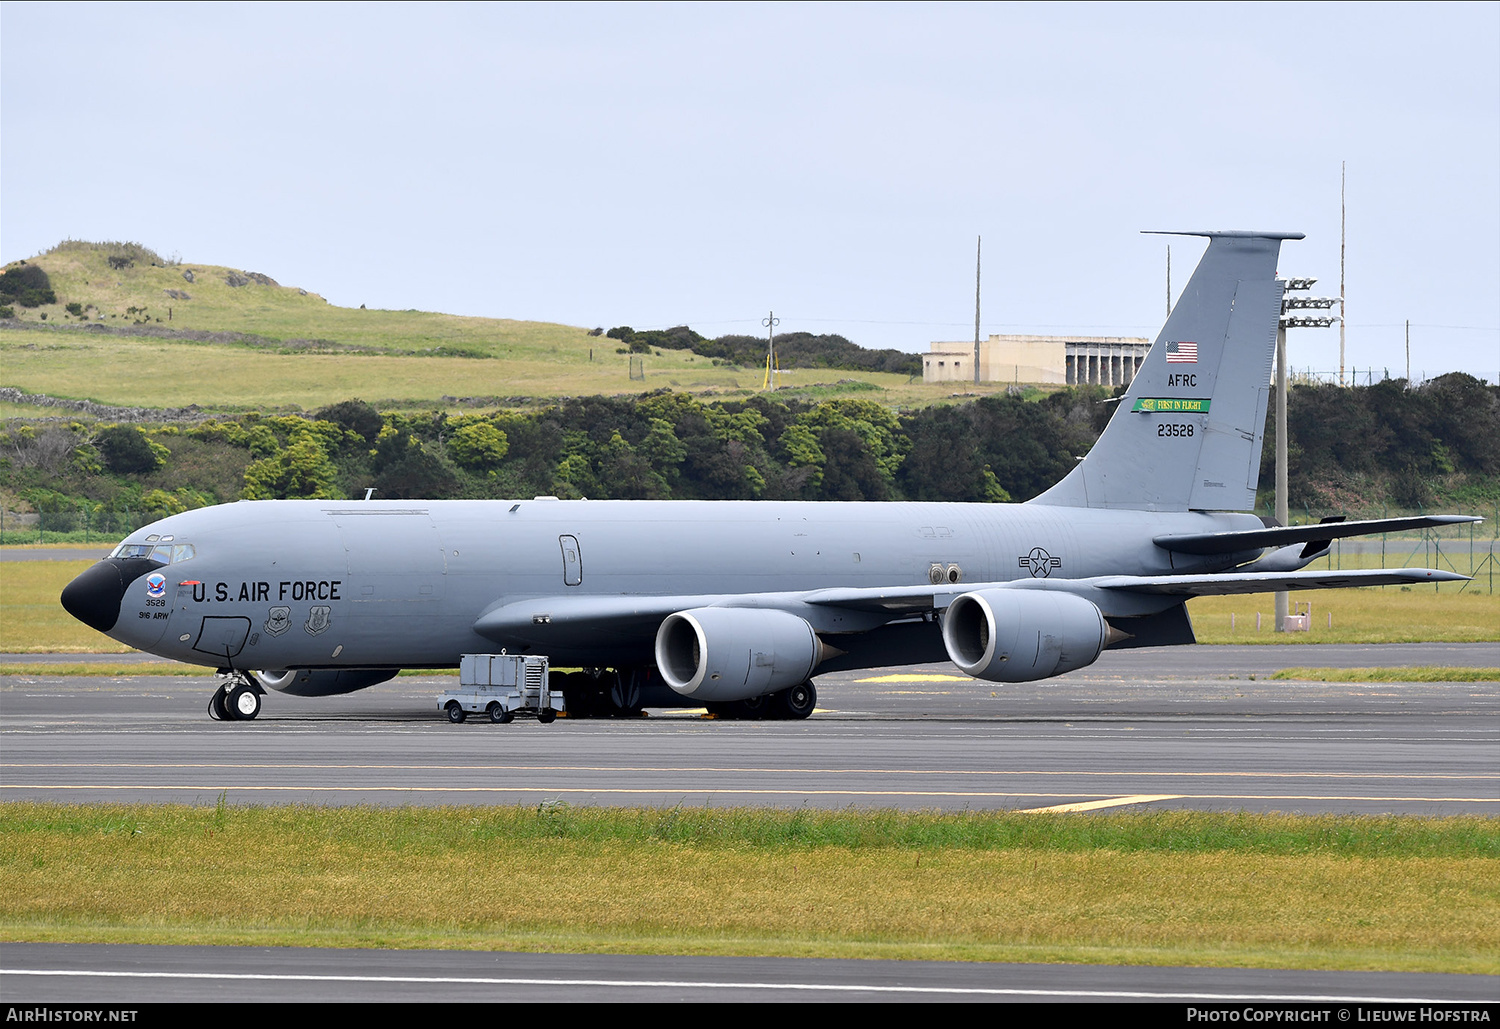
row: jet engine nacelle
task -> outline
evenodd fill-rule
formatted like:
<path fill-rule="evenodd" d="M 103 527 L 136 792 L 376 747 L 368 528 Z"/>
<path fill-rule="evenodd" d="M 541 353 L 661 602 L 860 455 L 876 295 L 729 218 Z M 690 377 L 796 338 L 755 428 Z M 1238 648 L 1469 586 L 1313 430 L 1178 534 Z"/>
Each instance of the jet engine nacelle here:
<path fill-rule="evenodd" d="M 1042 679 L 1087 666 L 1096 660 L 1108 641 L 1109 628 L 1098 606 L 1072 594 L 1029 589 L 990 589 L 960 595 L 949 606 L 943 621 L 943 638 L 950 660 L 967 674 L 990 681 L 1024 682 Z"/>
<path fill-rule="evenodd" d="M 727 702 L 751 699 L 806 682 L 822 657 L 823 647 L 809 622 L 784 611 L 740 608 L 699 608 L 669 615 L 659 628 L 655 643 L 656 664 L 665 682 L 678 693 L 705 702 Z"/>
<path fill-rule="evenodd" d="M 1326 540 L 1303 544 L 1294 544 L 1277 549 L 1261 557 L 1252 564 L 1246 566 L 1244 570 L 1254 572 L 1290 572 L 1299 570 L 1328 552 L 1331 541 Z"/>
<path fill-rule="evenodd" d="M 354 669 L 297 669 L 260 671 L 255 675 L 263 686 L 286 694 L 298 696 L 327 696 L 349 693 L 387 681 L 399 673 L 399 668 L 358 668 Z"/>

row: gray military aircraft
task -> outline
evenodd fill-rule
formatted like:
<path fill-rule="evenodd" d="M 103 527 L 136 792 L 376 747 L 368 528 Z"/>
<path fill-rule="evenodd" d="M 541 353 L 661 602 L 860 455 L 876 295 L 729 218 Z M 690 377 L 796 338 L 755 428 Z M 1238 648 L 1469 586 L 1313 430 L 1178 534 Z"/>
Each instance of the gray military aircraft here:
<path fill-rule="evenodd" d="M 1334 538 L 1479 519 L 1441 516 L 1280 527 L 1253 515 L 1282 285 L 1275 275 L 1280 244 L 1296 232 L 1202 232 L 1211 243 L 1097 445 L 1061 482 L 1023 504 L 577 501 L 243 501 L 175 515 L 138 530 L 64 589 L 61 603 L 78 619 L 119 641 L 163 657 L 215 667 L 227 678 L 214 694 L 209 712 L 227 720 L 255 718 L 266 688 L 303 696 L 346 693 L 389 680 L 403 667 L 456 667 L 465 653 L 546 654 L 552 664 L 590 669 L 560 677 L 570 716 L 679 703 L 739 716 L 807 717 L 815 705 L 815 673 L 949 659 L 970 676 L 1001 683 L 1038 680 L 1090 665 L 1105 649 L 1195 642 L 1184 601 L 1195 596 L 1463 579 L 1434 569 L 1305 572 Z"/>

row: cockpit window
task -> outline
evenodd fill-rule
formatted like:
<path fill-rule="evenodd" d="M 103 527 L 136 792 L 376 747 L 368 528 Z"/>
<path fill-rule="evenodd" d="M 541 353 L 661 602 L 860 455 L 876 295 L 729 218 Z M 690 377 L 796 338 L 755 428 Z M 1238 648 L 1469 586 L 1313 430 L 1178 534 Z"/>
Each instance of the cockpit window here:
<path fill-rule="evenodd" d="M 138 544 L 122 543 L 111 552 L 110 558 L 149 559 L 159 564 L 167 564 L 188 560 L 195 556 L 195 546 L 190 544 L 167 545 L 163 544 L 154 545 L 148 542 Z"/>
<path fill-rule="evenodd" d="M 137 558 L 150 558 L 154 547 L 150 544 L 122 544 L 116 548 L 111 557 L 128 559 Z"/>

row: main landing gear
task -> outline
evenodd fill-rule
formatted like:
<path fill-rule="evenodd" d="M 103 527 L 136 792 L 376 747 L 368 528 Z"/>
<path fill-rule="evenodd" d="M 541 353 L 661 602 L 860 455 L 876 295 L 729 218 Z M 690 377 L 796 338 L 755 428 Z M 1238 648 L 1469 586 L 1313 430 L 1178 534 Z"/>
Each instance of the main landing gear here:
<path fill-rule="evenodd" d="M 655 671 L 644 666 L 622 669 L 597 669 L 552 675 L 552 688 L 563 692 L 566 702 L 566 715 L 569 719 L 640 717 L 646 704 L 676 707 L 693 707 L 699 703 L 671 692 L 659 683 L 650 681 Z M 735 702 L 712 702 L 704 705 L 712 717 L 728 720 L 798 720 L 808 718 L 815 709 L 817 697 L 814 683 L 807 681 L 770 694 Z"/>
<path fill-rule="evenodd" d="M 712 703 L 705 705 L 710 715 L 723 719 L 756 720 L 760 719 L 799 720 L 808 718 L 816 707 L 816 691 L 813 683 L 809 681 L 768 695 L 741 701 L 722 703 Z"/>
<path fill-rule="evenodd" d="M 208 712 L 213 719 L 223 721 L 254 720 L 260 712 L 265 691 L 252 674 L 235 671 L 229 673 L 225 682 L 218 687 L 209 702 Z"/>
<path fill-rule="evenodd" d="M 569 719 L 589 718 L 640 718 L 643 712 L 642 686 L 647 677 L 644 670 L 636 668 L 622 670 L 604 669 L 555 675 L 553 688 L 562 690 L 565 699 L 566 715 Z"/>

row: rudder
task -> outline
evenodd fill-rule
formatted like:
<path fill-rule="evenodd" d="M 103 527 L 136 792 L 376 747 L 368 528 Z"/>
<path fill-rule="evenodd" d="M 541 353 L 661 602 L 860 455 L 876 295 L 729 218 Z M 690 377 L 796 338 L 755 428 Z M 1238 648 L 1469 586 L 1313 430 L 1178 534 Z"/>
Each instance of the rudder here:
<path fill-rule="evenodd" d="M 1089 453 L 1062 481 L 1029 502 L 1041 505 L 1169 511 L 1200 510 L 1250 511 L 1254 505 L 1283 285 L 1275 276 L 1281 240 L 1303 238 L 1299 233 L 1205 232 L 1184 234 L 1209 236 L 1210 244 L 1103 434 Z"/>

